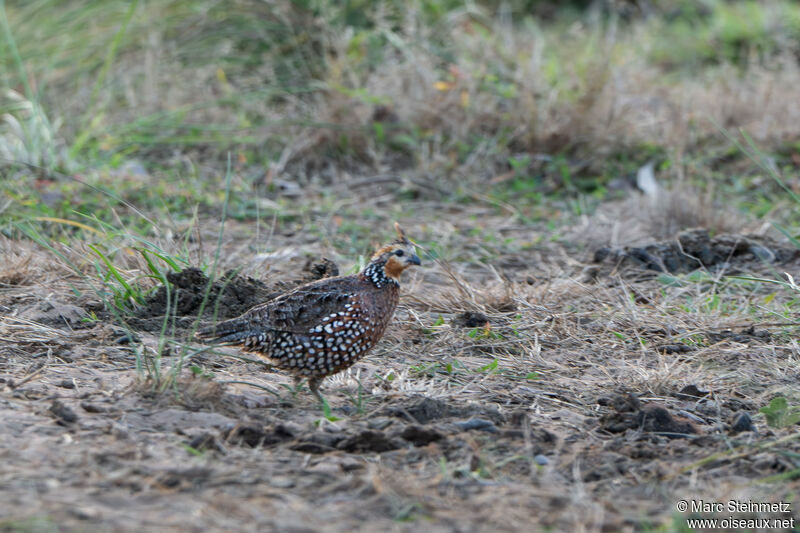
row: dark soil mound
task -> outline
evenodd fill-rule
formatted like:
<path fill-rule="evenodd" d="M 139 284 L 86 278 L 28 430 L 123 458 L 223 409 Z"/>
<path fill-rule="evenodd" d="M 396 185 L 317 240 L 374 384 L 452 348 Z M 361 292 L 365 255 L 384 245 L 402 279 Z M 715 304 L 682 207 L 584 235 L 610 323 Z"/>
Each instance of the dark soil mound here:
<path fill-rule="evenodd" d="M 270 289 L 265 282 L 249 277 L 240 277 L 231 272 L 227 272 L 220 278 L 212 283 L 200 269 L 192 267 L 176 273 L 172 272 L 167 274 L 167 280 L 170 285 L 169 289 L 165 286 L 159 287 L 147 301 L 145 307 L 140 310 L 139 317 L 144 318 L 164 315 L 168 313 L 178 316 L 197 316 L 203 306 L 203 316 L 212 316 L 216 307 L 218 309 L 217 318 L 223 319 L 237 316 L 252 307 L 275 296 L 275 291 Z"/>
<path fill-rule="evenodd" d="M 660 242 L 638 247 L 610 248 L 606 247 L 598 249 L 594 255 L 594 263 L 611 263 L 617 266 L 629 265 L 656 271 L 673 273 L 688 272 L 701 268 L 718 269 L 740 269 L 748 264 L 765 262 L 770 263 L 785 263 L 800 258 L 800 250 L 781 247 L 767 237 L 723 234 L 711 237 L 707 229 L 693 229 L 680 233 L 675 240 Z"/>
<path fill-rule="evenodd" d="M 620 433 L 629 430 L 638 430 L 650 433 L 656 433 L 665 435 L 671 438 L 683 437 L 689 434 L 696 434 L 700 433 L 696 426 L 686 418 L 673 416 L 666 408 L 656 405 L 642 405 L 636 396 L 628 394 L 622 394 L 609 398 L 603 398 L 598 400 L 599 405 L 607 405 L 613 408 L 614 412 L 601 416 L 600 423 L 602 428 L 611 433 Z"/>
<path fill-rule="evenodd" d="M 316 262 L 309 259 L 300 273 L 302 277 L 289 281 L 277 281 L 269 283 L 250 277 L 237 275 L 234 271 L 229 271 L 213 282 L 198 268 L 191 267 L 178 272 L 171 272 L 166 275 L 170 290 L 162 285 L 150 296 L 134 318 L 129 321 L 130 325 L 136 329 L 147 331 L 157 331 L 163 326 L 163 317 L 168 314 L 176 319 L 178 329 L 189 327 L 192 321 L 202 314 L 203 318 L 229 319 L 238 316 L 254 306 L 269 300 L 288 290 L 307 282 L 326 277 L 338 275 L 338 267 L 333 261 L 324 258 Z"/>

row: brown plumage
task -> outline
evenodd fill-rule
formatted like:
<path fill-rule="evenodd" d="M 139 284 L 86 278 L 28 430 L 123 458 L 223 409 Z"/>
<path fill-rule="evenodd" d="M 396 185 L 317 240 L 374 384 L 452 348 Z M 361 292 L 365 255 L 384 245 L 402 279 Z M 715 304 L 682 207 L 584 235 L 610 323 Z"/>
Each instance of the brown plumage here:
<path fill-rule="evenodd" d="M 405 269 L 420 262 L 413 245 L 405 236 L 401 228 L 395 224 L 399 236 L 397 240 L 377 250 L 364 270 L 356 275 L 327 278 L 303 285 L 255 307 L 236 318 L 222 322 L 198 332 L 198 337 L 212 342 L 240 346 L 245 350 L 268 357 L 274 365 L 294 374 L 296 381 L 307 377 L 312 392 L 322 401 L 318 388 L 324 378 L 348 368 L 369 352 L 382 336 L 393 314 L 399 299 L 399 277 Z"/>

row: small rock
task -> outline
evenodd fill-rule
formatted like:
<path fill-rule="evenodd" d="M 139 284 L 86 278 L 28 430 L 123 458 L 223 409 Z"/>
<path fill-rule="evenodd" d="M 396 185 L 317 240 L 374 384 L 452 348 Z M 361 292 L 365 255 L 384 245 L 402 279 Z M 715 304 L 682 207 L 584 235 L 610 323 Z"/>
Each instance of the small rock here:
<path fill-rule="evenodd" d="M 286 476 L 273 476 L 268 479 L 269 485 L 275 488 L 283 489 L 287 489 L 291 488 L 295 486 L 295 481 L 292 477 Z"/>
<path fill-rule="evenodd" d="M 762 261 L 766 262 L 771 263 L 775 261 L 776 257 L 775 253 L 770 249 L 758 244 L 754 243 L 750 245 L 750 252 L 757 258 Z"/>
<path fill-rule="evenodd" d="M 752 431 L 757 431 L 752 422 L 752 419 L 747 412 L 742 411 L 735 414 L 730 424 L 730 431 L 733 435 L 741 432 Z"/>
<path fill-rule="evenodd" d="M 393 450 L 401 447 L 400 443 L 393 439 L 389 439 L 383 432 L 371 430 L 365 430 L 344 440 L 338 444 L 337 448 L 350 452 L 376 452 L 378 453 Z"/>
<path fill-rule="evenodd" d="M 70 389 L 75 389 L 76 385 L 74 379 L 64 379 L 58 383 L 58 386 L 63 388 Z"/>
<path fill-rule="evenodd" d="M 218 442 L 216 436 L 209 433 L 200 433 L 192 438 L 187 444 L 190 447 L 196 450 L 202 451 L 207 450 L 222 451 L 222 448 Z"/>
<path fill-rule="evenodd" d="M 358 458 L 358 457 L 347 454 L 326 454 L 319 460 L 306 469 L 307 472 L 323 473 L 337 475 L 343 472 L 350 472 L 364 469 L 365 465 L 365 461 Z"/>
<path fill-rule="evenodd" d="M 394 422 L 386 417 L 379 417 L 372 419 L 368 420 L 367 425 L 372 429 L 378 430 L 382 430 L 386 428 Z"/>
<path fill-rule="evenodd" d="M 495 424 L 489 420 L 478 418 L 471 418 L 470 420 L 455 422 L 454 425 L 463 431 L 476 430 L 484 431 L 497 434 L 498 430 Z"/>
<path fill-rule="evenodd" d="M 238 424 L 222 432 L 222 436 L 226 441 L 251 447 L 255 447 L 268 444 L 268 435 L 264 428 L 256 425 L 242 425 Z"/>
<path fill-rule="evenodd" d="M 54 400 L 50 407 L 50 412 L 58 419 L 59 423 L 66 424 L 71 424 L 77 421 L 78 418 L 75 412 L 69 407 L 65 405 L 59 400 Z"/>
<path fill-rule="evenodd" d="M 100 515 L 99 511 L 95 508 L 87 506 L 74 506 L 69 509 L 69 512 L 76 518 L 80 520 L 93 520 L 97 519 Z"/>
<path fill-rule="evenodd" d="M 123 345 L 134 343 L 138 343 L 139 339 L 135 334 L 127 333 L 119 337 L 115 338 L 113 342 L 116 344 Z"/>
<path fill-rule="evenodd" d="M 327 422 L 320 426 L 322 430 L 328 433 L 340 433 L 344 431 L 347 425 L 348 419 L 342 419 L 334 422 Z"/>
<path fill-rule="evenodd" d="M 467 311 L 458 315 L 453 319 L 453 323 L 457 326 L 468 328 L 482 327 L 488 323 L 489 319 L 484 314 L 477 312 L 471 312 Z"/>
<path fill-rule="evenodd" d="M 700 433 L 696 427 L 689 421 L 685 419 L 675 418 L 666 408 L 655 405 L 648 405 L 639 413 L 637 418 L 644 430 L 647 431 L 665 434 L 668 438 L 675 438 L 684 436 L 688 434 L 696 434 Z"/>
<path fill-rule="evenodd" d="M 635 412 L 641 409 L 641 404 L 639 400 L 635 395 L 627 393 L 623 393 L 621 394 L 615 394 L 610 397 L 599 397 L 597 400 L 597 404 L 599 405 L 612 407 L 616 412 Z"/>
<path fill-rule="evenodd" d="M 109 407 L 100 405 L 87 401 L 83 401 L 80 405 L 83 410 L 89 413 L 104 413 L 110 411 Z"/>
<path fill-rule="evenodd" d="M 606 258 L 610 257 L 613 253 L 612 249 L 608 247 L 601 247 L 595 251 L 593 258 L 593 262 L 598 263 L 603 262 Z"/>
<path fill-rule="evenodd" d="M 596 281 L 600 272 L 600 268 L 596 265 L 590 265 L 585 267 L 584 268 L 580 275 L 581 282 L 588 283 Z"/>
<path fill-rule="evenodd" d="M 683 344 L 666 344 L 658 346 L 656 348 L 659 353 L 670 354 L 676 354 L 692 352 L 696 348 Z"/>
<path fill-rule="evenodd" d="M 300 435 L 303 431 L 303 426 L 295 422 L 291 421 L 284 421 L 276 424 L 275 428 L 276 432 L 280 432 L 286 435 L 294 437 Z"/>
<path fill-rule="evenodd" d="M 103 311 L 105 309 L 105 305 L 102 301 L 98 300 L 89 300 L 82 303 L 83 308 L 88 311 L 99 312 Z"/>
<path fill-rule="evenodd" d="M 297 441 L 288 447 L 292 450 L 305 453 L 322 454 L 335 450 L 338 443 L 343 440 L 342 436 L 323 432 L 316 432 Z"/>
<path fill-rule="evenodd" d="M 418 425 L 409 425 L 400 433 L 400 437 L 407 441 L 411 442 L 417 446 L 424 446 L 432 442 L 441 440 L 443 437 L 442 433 L 432 428 Z"/>
<path fill-rule="evenodd" d="M 709 391 L 699 389 L 695 384 L 691 384 L 682 388 L 677 394 L 679 396 L 698 398 L 702 398 L 708 395 Z"/>

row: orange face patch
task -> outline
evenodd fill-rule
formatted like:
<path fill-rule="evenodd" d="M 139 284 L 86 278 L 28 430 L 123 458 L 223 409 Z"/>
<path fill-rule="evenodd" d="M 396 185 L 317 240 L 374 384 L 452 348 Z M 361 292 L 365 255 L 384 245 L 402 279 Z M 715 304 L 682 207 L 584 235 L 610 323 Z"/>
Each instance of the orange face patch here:
<path fill-rule="evenodd" d="M 400 276 L 407 266 L 405 263 L 399 260 L 394 256 L 390 256 L 386 262 L 384 266 L 384 271 L 387 277 L 397 280 L 399 280 Z"/>

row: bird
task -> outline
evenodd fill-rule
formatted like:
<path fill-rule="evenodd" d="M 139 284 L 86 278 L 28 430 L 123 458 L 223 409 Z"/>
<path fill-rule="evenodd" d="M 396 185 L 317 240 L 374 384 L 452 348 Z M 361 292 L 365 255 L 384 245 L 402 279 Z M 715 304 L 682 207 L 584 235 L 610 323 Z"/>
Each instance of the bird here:
<path fill-rule="evenodd" d="M 276 367 L 294 375 L 296 391 L 303 378 L 308 379 L 309 388 L 319 401 L 324 404 L 319 388 L 325 378 L 349 368 L 368 353 L 382 337 L 393 315 L 399 300 L 401 274 L 410 267 L 422 265 L 415 246 L 405 235 L 404 230 L 395 222 L 398 238 L 376 250 L 367 265 L 358 274 L 326 278 L 302 285 L 254 307 L 237 317 L 200 330 L 196 335 L 199 340 L 214 344 L 234 346 L 268 360 Z"/>

